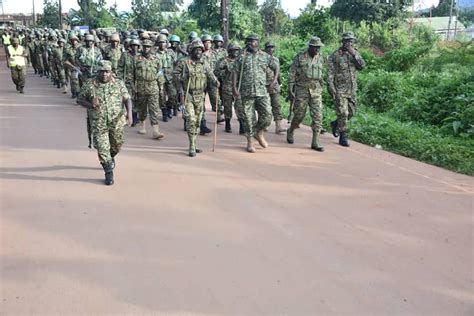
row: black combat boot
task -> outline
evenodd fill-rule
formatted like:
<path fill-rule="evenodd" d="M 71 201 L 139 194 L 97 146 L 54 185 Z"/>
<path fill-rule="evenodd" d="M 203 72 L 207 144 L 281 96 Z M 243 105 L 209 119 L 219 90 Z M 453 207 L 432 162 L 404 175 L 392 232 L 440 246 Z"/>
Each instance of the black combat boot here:
<path fill-rule="evenodd" d="M 225 132 L 230 133 L 232 133 L 231 123 L 231 119 L 230 118 L 226 118 L 225 121 Z"/>
<path fill-rule="evenodd" d="M 139 123 L 138 114 L 135 112 L 132 113 L 132 118 L 133 118 L 131 126 L 133 127 L 137 125 Z"/>
<path fill-rule="evenodd" d="M 114 163 L 111 161 L 102 164 L 105 174 L 105 184 L 108 185 L 113 185 L 114 183 L 113 173 L 113 169 Z"/>
<path fill-rule="evenodd" d="M 212 130 L 208 128 L 206 124 L 206 120 L 204 119 L 202 119 L 200 123 L 200 135 L 204 135 L 208 134 L 212 132 Z"/>
<path fill-rule="evenodd" d="M 340 135 L 339 139 L 339 143 L 341 146 L 348 147 L 351 145 L 349 144 L 346 132 L 341 132 Z"/>
<path fill-rule="evenodd" d="M 175 108 L 171 111 L 173 112 L 173 116 L 177 116 L 178 112 L 178 109 Z"/>
<path fill-rule="evenodd" d="M 38 70 L 36 69 L 34 69 L 34 74 L 38 74 Z"/>
<path fill-rule="evenodd" d="M 61 88 L 61 84 L 59 80 L 56 80 L 56 86 L 58 89 Z"/>
<path fill-rule="evenodd" d="M 163 109 L 162 110 L 162 118 L 163 122 L 168 122 L 168 120 L 167 109 L 165 108 Z"/>
<path fill-rule="evenodd" d="M 336 137 L 340 136 L 339 135 L 337 128 L 337 120 L 333 121 L 330 122 L 332 123 L 330 123 L 333 136 Z"/>
<path fill-rule="evenodd" d="M 167 108 L 167 114 L 169 119 L 172 119 L 173 117 L 173 113 L 171 108 Z"/>
<path fill-rule="evenodd" d="M 239 133 L 240 135 L 244 135 L 245 134 L 244 123 L 243 119 L 239 119 L 238 122 L 239 120 Z"/>
<path fill-rule="evenodd" d="M 183 127 L 184 131 L 187 131 L 186 120 L 187 119 L 183 117 Z"/>
<path fill-rule="evenodd" d="M 19 93 L 22 94 L 24 94 L 24 87 L 20 87 Z"/>

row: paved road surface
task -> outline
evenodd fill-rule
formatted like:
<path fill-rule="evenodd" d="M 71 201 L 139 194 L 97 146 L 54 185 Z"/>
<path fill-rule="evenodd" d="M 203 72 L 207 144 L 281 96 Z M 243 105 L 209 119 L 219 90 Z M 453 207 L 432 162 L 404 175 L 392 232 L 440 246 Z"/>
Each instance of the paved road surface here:
<path fill-rule="evenodd" d="M 270 148 L 254 154 L 245 153 L 245 139 L 236 133 L 224 134 L 220 125 L 218 151 L 211 153 L 212 137 L 199 138 L 204 153 L 193 159 L 186 156 L 187 139 L 180 118 L 161 125 L 167 137 L 160 142 L 138 135 L 135 129 L 127 129 L 125 147 L 117 159 L 116 184 L 110 188 L 102 184 L 103 173 L 93 150 L 86 148 L 85 111 L 45 80 L 29 74 L 25 95 L 16 94 L 4 63 L 0 65 L 0 88 L 1 288 L 0 315 L 146 314 L 169 315 L 474 315 L 473 238 L 473 179 L 356 143 L 349 149 L 340 148 L 329 134 L 322 138 L 327 150 L 322 154 L 309 150 L 310 132 L 306 126 L 296 132 L 296 145 L 289 146 L 283 137 L 269 133 Z"/>

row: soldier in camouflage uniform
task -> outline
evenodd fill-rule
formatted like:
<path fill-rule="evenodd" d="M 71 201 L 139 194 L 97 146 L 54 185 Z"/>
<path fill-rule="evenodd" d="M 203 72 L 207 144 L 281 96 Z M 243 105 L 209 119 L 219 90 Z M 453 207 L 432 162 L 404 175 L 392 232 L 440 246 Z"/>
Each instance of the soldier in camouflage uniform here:
<path fill-rule="evenodd" d="M 35 45 L 34 40 L 32 35 L 28 35 L 27 38 L 26 47 L 28 50 L 28 58 L 34 70 L 34 73 L 37 74 L 39 73 L 39 67 L 38 69 L 37 61 L 35 57 Z"/>
<path fill-rule="evenodd" d="M 312 129 L 313 135 L 311 148 L 320 152 L 324 151 L 324 147 L 320 143 L 320 133 L 322 126 L 322 111 L 323 107 L 322 100 L 323 76 L 323 71 L 324 59 L 320 52 L 320 48 L 324 46 L 319 37 L 312 37 L 308 44 L 308 49 L 296 55 L 292 64 L 289 77 L 289 96 L 293 106 L 294 117 L 291 122 L 291 125 L 287 132 L 287 143 L 294 144 L 294 131 L 304 119 L 308 106 L 312 120 Z"/>
<path fill-rule="evenodd" d="M 160 94 L 162 82 L 162 72 L 160 63 L 157 57 L 152 52 L 153 42 L 149 40 L 144 40 L 142 44 L 143 48 L 141 54 L 135 58 L 135 67 L 134 76 L 136 84 L 137 102 L 138 117 L 140 121 L 138 134 L 146 134 L 145 121 L 149 113 L 151 123 L 153 130 L 152 137 L 155 139 L 161 139 L 165 136 L 159 131 L 159 124 Z"/>
<path fill-rule="evenodd" d="M 32 59 L 34 59 L 37 66 L 38 72 L 41 78 L 42 76 L 43 78 L 43 73 L 44 73 L 42 56 L 41 45 L 41 35 L 38 31 L 33 41 L 34 47 L 34 51 L 32 57 Z"/>
<path fill-rule="evenodd" d="M 266 75 L 268 91 L 270 96 L 271 103 L 272 113 L 275 123 L 275 133 L 280 134 L 286 131 L 281 125 L 282 118 L 280 100 L 280 94 L 281 90 L 280 83 L 281 79 L 279 75 L 277 82 L 271 89 L 269 85 L 273 82 L 273 78 L 274 72 L 268 67 Z M 278 58 L 274 54 L 274 49 L 275 45 L 268 41 L 265 45 L 265 51 L 273 58 L 276 65 L 280 68 L 280 63 Z"/>
<path fill-rule="evenodd" d="M 182 49 L 181 44 L 180 37 L 174 34 L 170 36 L 169 41 L 171 46 L 170 49 L 171 49 L 175 52 L 176 56 L 176 61 L 177 61 L 188 56 L 188 53 L 184 50 Z"/>
<path fill-rule="evenodd" d="M 256 152 L 252 138 L 256 138 L 260 145 L 264 148 L 269 147 L 264 137 L 264 131 L 271 123 L 271 108 L 268 88 L 273 88 L 277 83 L 277 79 L 279 75 L 279 69 L 272 57 L 259 49 L 259 39 L 257 35 L 249 35 L 246 39 L 246 46 L 244 51 L 235 62 L 233 78 L 233 92 L 236 99 L 241 98 L 244 111 L 245 133 L 247 140 L 247 151 L 252 153 Z M 266 77 L 267 68 L 274 70 L 274 79 L 267 88 Z M 258 121 L 255 113 L 258 112 Z M 239 82 L 239 88 L 237 88 L 237 82 Z"/>
<path fill-rule="evenodd" d="M 123 81 L 114 77 L 112 74 L 111 62 L 107 61 L 102 61 L 97 67 L 98 75 L 94 78 L 88 79 L 83 86 L 79 98 L 80 104 L 88 108 L 88 114 L 90 118 L 93 135 L 93 142 L 94 146 L 97 150 L 99 160 L 105 172 L 105 184 L 110 185 L 114 184 L 113 171 L 115 167 L 115 157 L 119 152 L 124 142 L 124 126 L 128 123 L 129 127 L 132 122 L 132 103 L 130 97 Z M 126 116 L 125 114 L 124 103 L 126 106 Z"/>
<path fill-rule="evenodd" d="M 215 35 L 213 39 L 214 48 L 213 49 L 215 55 L 215 59 L 217 63 L 218 62 L 222 59 L 226 58 L 227 54 L 227 52 L 225 48 L 223 47 L 224 41 L 223 37 L 219 34 L 220 35 Z"/>
<path fill-rule="evenodd" d="M 160 34 L 157 39 L 158 47 L 156 51 L 156 56 L 158 57 L 160 64 L 162 68 L 165 81 L 163 86 L 164 90 L 160 93 L 163 97 L 161 103 L 163 120 L 166 122 L 168 118 L 172 118 L 173 116 L 177 116 L 177 94 L 173 79 L 173 71 L 174 65 L 176 61 L 176 56 L 175 52 L 171 49 L 167 49 L 167 38 L 164 34 Z"/>
<path fill-rule="evenodd" d="M 52 80 L 53 84 L 60 87 L 59 78 L 59 77 L 54 60 L 54 56 L 53 52 L 56 48 L 58 46 L 57 41 L 57 36 L 55 32 L 51 31 L 48 37 L 48 40 L 46 45 L 47 55 L 48 65 L 50 72 L 51 78 L 51 82 Z"/>
<path fill-rule="evenodd" d="M 96 69 L 95 68 L 102 59 L 102 55 L 99 49 L 95 45 L 95 39 L 93 35 L 86 35 L 84 41 L 85 45 L 80 47 L 76 52 L 75 61 L 76 64 L 79 68 L 81 73 L 79 77 L 79 83 L 81 87 L 87 79 L 91 78 L 95 76 Z"/>
<path fill-rule="evenodd" d="M 79 85 L 79 69 L 76 65 L 75 57 L 80 46 L 79 39 L 74 33 L 69 36 L 69 43 L 65 46 L 63 56 L 63 63 L 69 70 L 69 74 L 71 94 L 71 98 L 76 98 L 79 94 L 80 90 Z"/>
<path fill-rule="evenodd" d="M 212 84 L 218 86 L 218 81 L 209 65 L 202 58 L 204 47 L 201 41 L 197 40 L 192 43 L 191 49 L 191 56 L 180 61 L 175 68 L 173 73 L 176 81 L 180 84 L 180 88 L 184 93 L 185 112 L 188 136 L 189 140 L 189 156 L 194 157 L 202 151 L 197 148 L 196 141 L 199 125 L 204 108 L 205 100 L 205 91 L 208 84 Z"/>
<path fill-rule="evenodd" d="M 356 111 L 357 105 L 356 101 L 357 83 L 356 73 L 364 68 L 365 63 L 361 56 L 353 46 L 355 38 L 352 32 L 345 32 L 342 37 L 342 46 L 331 54 L 328 60 L 328 81 L 329 91 L 334 101 L 336 109 L 337 119 L 331 123 L 332 131 L 335 137 L 339 136 L 339 144 L 345 147 L 349 146 L 347 135 L 347 123 L 352 118 Z"/>
<path fill-rule="evenodd" d="M 202 36 L 201 40 L 204 46 L 203 61 L 208 63 L 209 67 L 214 71 L 217 62 L 215 53 L 212 49 L 212 37 L 206 34 Z M 220 123 L 224 121 L 222 117 L 222 112 L 220 108 L 218 90 L 215 85 L 208 85 L 206 89 L 206 93 L 208 94 L 211 105 L 212 110 L 217 112 L 217 122 Z M 206 124 L 205 115 L 203 112 L 202 122 L 201 123 L 203 126 L 200 131 L 201 136 L 209 132 L 204 129 L 204 127 Z M 218 107 L 216 108 L 216 103 Z M 204 108 L 204 112 L 206 111 Z"/>
<path fill-rule="evenodd" d="M 104 60 L 108 60 L 111 61 L 112 67 L 112 72 L 116 75 L 117 75 L 118 69 L 119 60 L 120 60 L 122 54 L 122 50 L 120 46 L 120 38 L 118 34 L 114 32 L 109 38 L 109 44 L 103 48 L 102 52 L 103 58 Z"/>
<path fill-rule="evenodd" d="M 58 41 L 58 45 L 53 49 L 53 62 L 55 69 L 56 72 L 58 76 L 57 85 L 58 88 L 61 87 L 63 88 L 63 93 L 66 94 L 67 92 L 67 84 L 65 71 L 63 61 L 64 47 L 66 43 L 66 40 L 62 38 L 61 37 Z"/>
<path fill-rule="evenodd" d="M 220 87 L 225 119 L 225 132 L 232 133 L 231 122 L 233 111 L 233 107 L 234 105 L 240 127 L 239 130 L 239 134 L 244 134 L 244 121 L 243 123 L 244 116 L 241 103 L 241 99 L 235 99 L 233 95 L 232 77 L 233 73 L 233 64 L 240 53 L 241 47 L 237 44 L 231 43 L 228 48 L 228 56 L 218 62 L 215 71 L 221 85 Z"/>
<path fill-rule="evenodd" d="M 128 91 L 132 98 L 134 105 L 136 102 L 136 85 L 134 76 L 135 72 L 135 59 L 140 53 L 139 51 L 140 43 L 138 39 L 133 39 L 129 41 L 128 49 L 122 53 L 118 66 L 118 71 L 117 76 L 124 81 Z M 137 109 L 136 105 L 133 109 L 133 120 L 132 127 L 139 123 Z"/>

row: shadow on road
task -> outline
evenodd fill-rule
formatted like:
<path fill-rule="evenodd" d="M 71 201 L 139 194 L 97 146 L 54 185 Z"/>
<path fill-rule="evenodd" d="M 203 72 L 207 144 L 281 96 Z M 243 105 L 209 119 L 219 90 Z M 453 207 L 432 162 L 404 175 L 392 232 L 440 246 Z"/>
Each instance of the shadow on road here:
<path fill-rule="evenodd" d="M 68 165 L 56 165 L 54 166 L 28 167 L 24 168 L 0 168 L 0 179 L 25 180 L 57 181 L 74 182 L 84 182 L 89 183 L 98 184 L 102 185 L 103 183 L 99 178 L 95 179 L 80 178 L 68 177 L 64 177 L 46 176 L 26 174 L 21 174 L 24 172 L 42 172 L 64 170 L 101 170 L 101 168 L 93 167 L 70 166 Z"/>

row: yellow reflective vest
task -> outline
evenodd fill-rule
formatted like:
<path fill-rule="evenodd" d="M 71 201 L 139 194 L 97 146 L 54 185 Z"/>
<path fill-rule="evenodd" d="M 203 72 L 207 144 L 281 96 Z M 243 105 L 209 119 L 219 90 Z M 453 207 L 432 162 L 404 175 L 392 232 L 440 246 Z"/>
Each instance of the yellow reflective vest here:
<path fill-rule="evenodd" d="M 24 46 L 19 45 L 16 49 L 11 45 L 9 46 L 8 47 L 9 59 L 9 63 L 10 67 L 22 66 L 26 66 L 25 57 L 23 57 L 23 55 L 25 51 L 23 47 Z"/>
<path fill-rule="evenodd" d="M 11 36 L 7 34 L 3 34 L 2 36 L 3 44 L 6 45 L 11 45 Z"/>

